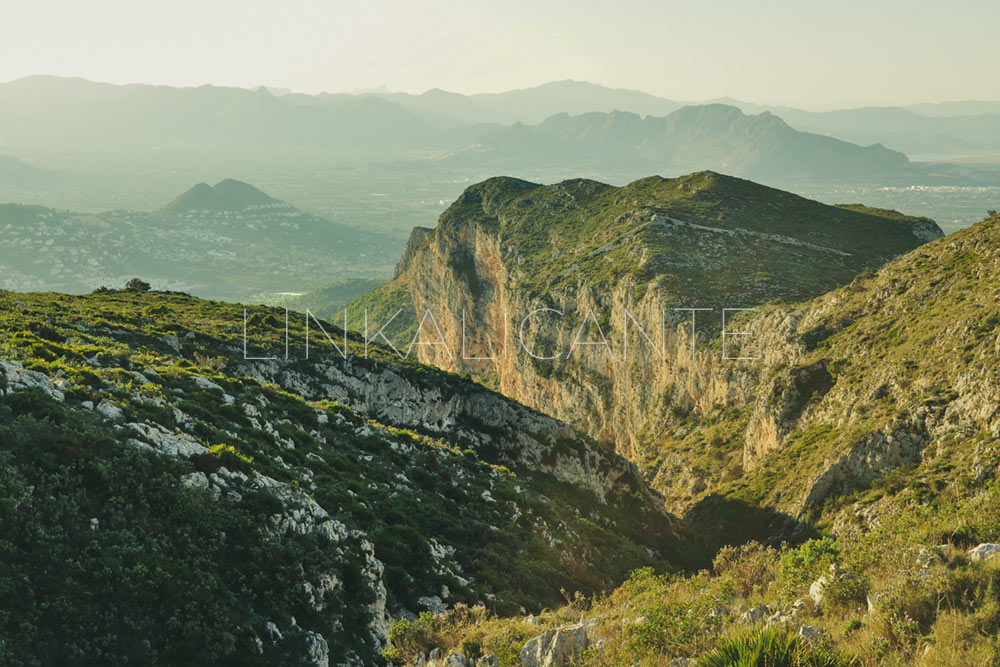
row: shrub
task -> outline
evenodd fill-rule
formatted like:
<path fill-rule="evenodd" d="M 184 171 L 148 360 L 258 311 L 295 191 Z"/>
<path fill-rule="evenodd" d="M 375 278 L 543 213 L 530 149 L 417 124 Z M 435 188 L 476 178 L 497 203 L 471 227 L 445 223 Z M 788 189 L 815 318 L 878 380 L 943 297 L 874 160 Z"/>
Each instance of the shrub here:
<path fill-rule="evenodd" d="M 125 288 L 126 291 L 135 292 L 147 292 L 151 289 L 150 284 L 138 278 L 132 278 L 126 283 Z"/>
<path fill-rule="evenodd" d="M 778 553 L 774 548 L 764 546 L 757 542 L 749 542 L 738 547 L 726 546 L 720 550 L 713 561 L 713 568 L 717 574 L 730 580 L 734 586 L 737 594 L 743 597 L 748 597 L 758 588 L 763 589 L 775 578 L 778 562 Z"/>
<path fill-rule="evenodd" d="M 838 655 L 820 646 L 813 645 L 788 632 L 772 628 L 749 631 L 720 643 L 716 650 L 699 660 L 699 667 L 846 667 L 858 664 L 856 660 Z"/>
<path fill-rule="evenodd" d="M 695 642 L 708 636 L 718 627 L 707 615 L 710 609 L 710 600 L 700 599 L 692 602 L 678 602 L 663 604 L 647 612 L 644 620 L 633 626 L 632 635 L 627 644 L 629 649 L 639 657 L 656 653 L 669 654 L 689 651 Z"/>
<path fill-rule="evenodd" d="M 859 578 L 837 578 L 826 583 L 823 588 L 824 604 L 828 604 L 834 608 L 854 612 L 866 605 L 868 586 Z"/>
<path fill-rule="evenodd" d="M 819 539 L 811 539 L 782 556 L 780 564 L 780 574 L 782 579 L 795 586 L 807 585 L 829 569 L 830 565 L 835 564 L 840 552 L 839 545 L 831 538 L 826 537 Z"/>

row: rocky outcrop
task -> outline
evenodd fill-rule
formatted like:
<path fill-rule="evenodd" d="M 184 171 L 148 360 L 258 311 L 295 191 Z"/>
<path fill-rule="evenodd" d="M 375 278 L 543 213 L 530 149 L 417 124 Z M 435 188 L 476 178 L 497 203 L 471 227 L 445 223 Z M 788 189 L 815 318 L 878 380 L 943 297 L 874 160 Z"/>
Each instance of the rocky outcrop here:
<path fill-rule="evenodd" d="M 572 664 L 575 659 L 588 648 L 588 640 L 586 628 L 582 622 L 549 630 L 527 642 L 520 653 L 521 667 L 561 667 Z"/>
<path fill-rule="evenodd" d="M 1000 544 L 988 543 L 984 543 L 976 546 L 968 551 L 968 557 L 971 562 L 983 562 L 995 558 L 1000 552 Z"/>

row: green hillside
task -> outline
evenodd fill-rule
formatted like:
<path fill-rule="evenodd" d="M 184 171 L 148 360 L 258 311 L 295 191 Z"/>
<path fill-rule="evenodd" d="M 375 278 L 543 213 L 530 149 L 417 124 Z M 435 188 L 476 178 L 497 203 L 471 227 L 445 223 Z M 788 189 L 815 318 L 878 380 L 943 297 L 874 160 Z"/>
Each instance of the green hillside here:
<path fill-rule="evenodd" d="M 244 361 L 242 307 L 171 294 L 118 291 L 84 296 L 0 293 L 0 516 L 3 537 L 0 585 L 0 659 L 8 665 L 143 664 L 316 664 L 317 655 L 339 663 L 378 664 L 389 620 L 443 604 L 482 602 L 501 615 L 536 610 L 562 599 L 559 590 L 604 590 L 644 563 L 669 568 L 697 556 L 681 541 L 682 531 L 627 463 L 561 424 L 469 382 L 411 362 L 397 363 L 383 350 L 351 337 L 349 359 L 341 359 L 312 322 L 310 360 L 305 359 L 304 317 L 297 315 L 290 328 L 290 361 Z M 250 356 L 283 355 L 284 311 L 255 307 L 248 322 Z M 338 329 L 326 322 L 324 329 L 340 341 Z"/>
<path fill-rule="evenodd" d="M 457 609 L 444 618 L 395 623 L 393 650 L 409 659 L 436 649 L 444 655 L 487 653 L 515 666 L 541 632 L 581 633 L 571 653 L 579 665 L 647 664 L 652 665 L 993 665 L 1000 661 L 998 601 L 1000 537 L 1000 420 L 998 414 L 1000 313 L 994 279 L 1000 269 L 1000 217 L 994 216 L 968 229 L 924 245 L 828 294 L 797 304 L 771 304 L 737 324 L 754 334 L 743 350 L 762 359 L 730 367 L 729 381 L 747 391 L 732 404 L 707 413 L 692 412 L 670 427 L 658 443 L 662 467 L 644 467 L 654 484 L 669 493 L 687 465 L 706 474 L 684 517 L 689 528 L 712 545 L 716 555 L 711 570 L 692 575 L 639 571 L 612 594 L 572 600 L 537 617 L 502 619 Z M 770 420 L 774 429 L 746 428 Z"/>

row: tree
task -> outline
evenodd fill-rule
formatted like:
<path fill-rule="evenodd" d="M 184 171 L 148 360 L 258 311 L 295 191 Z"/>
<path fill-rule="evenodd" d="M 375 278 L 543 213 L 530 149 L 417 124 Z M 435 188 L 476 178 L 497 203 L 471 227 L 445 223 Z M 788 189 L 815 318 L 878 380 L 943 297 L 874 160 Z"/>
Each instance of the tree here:
<path fill-rule="evenodd" d="M 136 277 L 131 279 L 126 283 L 125 288 L 126 291 L 137 292 L 146 292 L 151 289 L 150 284 Z"/>
<path fill-rule="evenodd" d="M 989 217 L 995 217 L 998 215 L 998 211 L 994 209 L 991 209 L 987 212 Z"/>

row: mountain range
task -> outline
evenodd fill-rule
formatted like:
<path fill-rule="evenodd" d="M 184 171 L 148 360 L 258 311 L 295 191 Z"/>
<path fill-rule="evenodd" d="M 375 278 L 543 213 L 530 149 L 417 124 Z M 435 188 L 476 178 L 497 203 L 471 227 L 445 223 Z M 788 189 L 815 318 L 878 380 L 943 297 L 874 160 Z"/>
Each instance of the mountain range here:
<path fill-rule="evenodd" d="M 571 163 L 586 167 L 629 169 L 635 172 L 684 173 L 710 166 L 731 175 L 751 177 L 767 181 L 883 182 L 887 180 L 920 179 L 903 154 L 878 144 L 864 147 L 825 136 L 797 131 L 769 112 L 748 117 L 735 107 L 723 105 L 686 106 L 664 117 L 642 116 L 630 112 L 588 113 L 574 116 L 561 112 L 532 127 L 518 124 L 489 133 L 478 145 L 452 155 L 449 159 L 471 164 L 496 165 L 498 169 L 529 165 L 533 168 Z"/>
<path fill-rule="evenodd" d="M 30 77 L 0 85 L 0 121 L 7 130 L 0 151 L 43 158 L 85 152 L 93 158 L 125 155 L 144 163 L 152 151 L 259 151 L 296 150 L 345 152 L 368 159 L 423 159 L 453 152 L 487 160 L 511 158 L 507 153 L 530 148 L 530 156 L 569 169 L 580 157 L 614 166 L 641 159 L 643 169 L 711 169 L 764 178 L 836 181 L 853 178 L 896 178 L 935 181 L 939 173 L 913 173 L 897 150 L 944 153 L 996 151 L 1000 114 L 983 112 L 974 116 L 921 115 L 911 110 L 887 107 L 816 113 L 782 107 L 764 107 L 733 101 L 734 105 L 757 115 L 741 120 L 731 105 L 685 105 L 638 92 L 567 81 L 503 93 L 465 96 L 433 89 L 419 96 L 399 93 L 274 95 L 266 87 L 253 90 L 220 87 L 176 88 L 135 84 L 120 86 L 53 77 Z"/>

